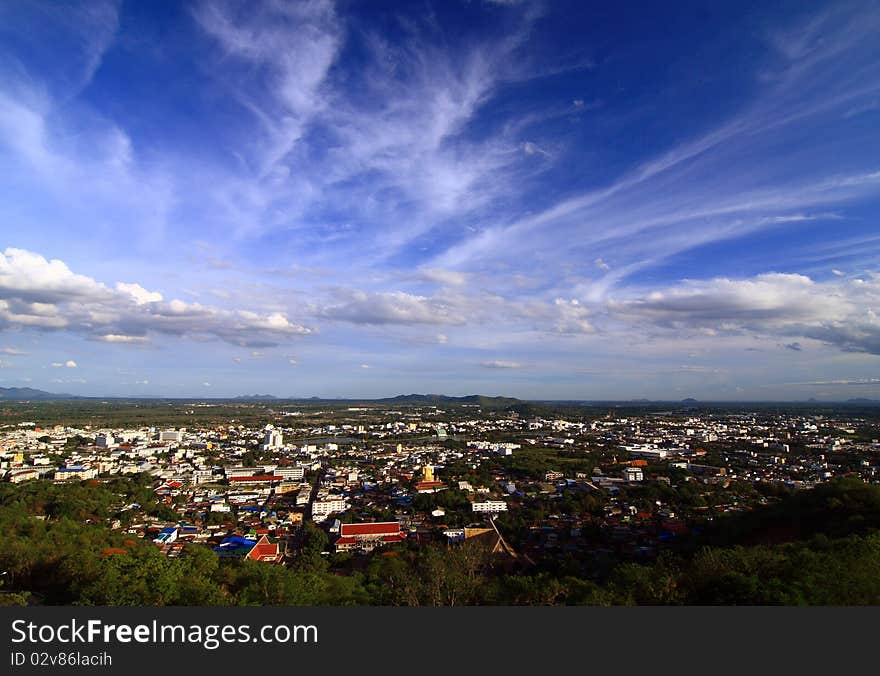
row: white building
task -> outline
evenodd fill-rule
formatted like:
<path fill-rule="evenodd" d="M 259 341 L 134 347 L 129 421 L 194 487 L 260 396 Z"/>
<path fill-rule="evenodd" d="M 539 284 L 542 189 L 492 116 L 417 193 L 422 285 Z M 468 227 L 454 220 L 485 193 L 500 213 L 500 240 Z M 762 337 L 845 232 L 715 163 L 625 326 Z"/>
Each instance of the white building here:
<path fill-rule="evenodd" d="M 333 498 L 314 502 L 312 506 L 312 517 L 314 521 L 324 521 L 330 515 L 334 513 L 342 512 L 348 509 L 348 505 L 343 498 Z"/>
<path fill-rule="evenodd" d="M 16 484 L 21 483 L 25 481 L 39 478 L 39 471 L 32 469 L 17 469 L 9 472 L 6 477 L 9 482 Z"/>
<path fill-rule="evenodd" d="M 257 470 L 253 467 L 225 467 L 224 471 L 226 479 L 253 476 Z"/>
<path fill-rule="evenodd" d="M 263 450 L 275 450 L 283 447 L 283 435 L 281 431 L 276 429 L 271 425 L 267 425 L 265 429 L 264 440 L 262 447 Z"/>
<path fill-rule="evenodd" d="M 213 476 L 213 471 L 209 469 L 197 469 L 192 471 L 192 483 L 197 485 L 199 484 L 206 483 L 211 481 Z"/>
<path fill-rule="evenodd" d="M 472 512 L 490 513 L 494 513 L 507 511 L 507 504 L 502 501 L 495 501 L 490 500 L 482 502 L 476 502 L 472 503 Z"/>
<path fill-rule="evenodd" d="M 286 480 L 299 481 L 303 480 L 305 473 L 305 469 L 300 466 L 294 466 L 292 467 L 278 467 L 272 472 L 276 476 L 280 476 Z"/>

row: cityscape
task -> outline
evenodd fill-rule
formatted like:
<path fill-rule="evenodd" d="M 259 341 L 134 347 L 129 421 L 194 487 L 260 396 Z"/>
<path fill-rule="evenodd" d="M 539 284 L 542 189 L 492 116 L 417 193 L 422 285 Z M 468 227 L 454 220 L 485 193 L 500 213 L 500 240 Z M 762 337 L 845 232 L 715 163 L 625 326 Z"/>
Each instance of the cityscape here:
<path fill-rule="evenodd" d="M 0 412 L 9 422 L 0 428 L 3 521 L 15 547 L 0 553 L 8 598 L 40 603 L 181 604 L 187 593 L 195 603 L 452 605 L 459 604 L 568 604 L 875 603 L 878 582 L 850 588 L 840 579 L 869 573 L 876 564 L 876 530 L 880 522 L 880 404 L 856 403 L 834 405 L 702 404 L 698 402 L 528 402 L 506 397 L 407 395 L 383 401 L 278 400 L 258 397 L 225 401 L 63 400 L 3 402 Z M 88 530 L 91 550 L 64 553 L 65 544 L 42 552 L 33 539 L 53 541 L 71 528 Z M 832 584 L 817 584 L 812 577 L 846 562 L 850 571 Z M 181 578 L 163 589 L 135 582 L 145 573 Z M 814 559 L 795 572 L 773 557 L 791 556 L 790 566 L 808 554 Z M 204 567 L 197 591 L 190 588 L 189 566 Z M 702 566 L 701 577 L 670 572 L 673 565 L 683 571 Z M 742 560 L 716 561 L 731 546 Z M 65 577 L 65 555 L 81 562 Z"/>

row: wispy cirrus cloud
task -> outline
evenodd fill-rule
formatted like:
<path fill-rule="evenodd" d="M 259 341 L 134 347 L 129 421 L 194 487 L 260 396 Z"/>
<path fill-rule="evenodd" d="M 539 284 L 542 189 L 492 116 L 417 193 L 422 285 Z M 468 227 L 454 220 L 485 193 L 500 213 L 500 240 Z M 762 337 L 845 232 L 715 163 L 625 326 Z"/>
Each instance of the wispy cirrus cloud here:
<path fill-rule="evenodd" d="M 777 49 L 777 60 L 768 68 L 753 100 L 713 129 L 639 164 L 610 183 L 566 197 L 525 215 L 512 218 L 501 212 L 491 225 L 454 243 L 432 259 L 431 265 L 460 270 L 486 269 L 486 265 L 531 256 L 554 262 L 576 258 L 613 258 L 622 263 L 602 278 L 593 299 L 601 299 L 617 284 L 682 252 L 722 240 L 739 238 L 758 232 L 814 221 L 842 219 L 841 214 L 826 209 L 877 195 L 880 185 L 876 164 L 865 153 L 856 163 L 830 165 L 809 159 L 793 173 L 789 157 L 774 157 L 769 149 L 790 134 L 798 156 L 811 157 L 813 141 L 800 137 L 802 128 L 825 123 L 855 101 L 872 97 L 880 90 L 880 71 L 875 62 L 864 65 L 878 19 L 836 8 L 808 21 L 808 29 L 792 28 L 791 35 L 821 31 L 821 39 L 807 40 L 808 50 L 782 48 L 794 39 L 773 34 L 768 41 Z M 542 246 L 541 242 L 566 241 L 567 247 Z M 756 154 L 766 159 L 759 168 L 752 163 Z M 854 63 L 859 63 L 858 76 L 847 69 Z M 553 239 L 541 239 L 544 232 L 553 232 Z"/>

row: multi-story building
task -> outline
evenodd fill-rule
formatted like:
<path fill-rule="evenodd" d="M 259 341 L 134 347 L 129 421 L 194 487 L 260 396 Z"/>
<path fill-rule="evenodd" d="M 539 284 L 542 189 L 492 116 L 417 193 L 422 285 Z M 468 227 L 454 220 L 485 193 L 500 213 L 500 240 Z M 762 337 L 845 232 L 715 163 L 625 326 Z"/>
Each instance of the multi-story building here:
<path fill-rule="evenodd" d="M 264 431 L 264 442 L 262 446 L 262 450 L 275 450 L 283 447 L 283 435 L 281 431 L 276 429 L 271 425 L 267 425 Z"/>
<path fill-rule="evenodd" d="M 349 506 L 343 498 L 332 498 L 316 501 L 312 505 L 312 517 L 314 521 L 324 521 L 330 515 L 339 512 L 345 511 Z"/>
<path fill-rule="evenodd" d="M 507 511 L 507 504 L 502 501 L 495 501 L 490 500 L 482 502 L 472 502 L 472 512 L 493 513 Z"/>

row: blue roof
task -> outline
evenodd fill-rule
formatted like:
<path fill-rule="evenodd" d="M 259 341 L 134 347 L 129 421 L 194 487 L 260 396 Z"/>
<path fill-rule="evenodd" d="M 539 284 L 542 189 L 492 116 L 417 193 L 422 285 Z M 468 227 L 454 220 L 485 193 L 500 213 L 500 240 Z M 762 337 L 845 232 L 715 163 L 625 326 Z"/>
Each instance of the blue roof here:
<path fill-rule="evenodd" d="M 249 551 L 256 543 L 256 539 L 251 539 L 236 535 L 232 535 L 224 539 L 219 546 L 215 547 L 213 551 L 223 554 L 233 554 L 244 553 L 245 550 Z"/>

